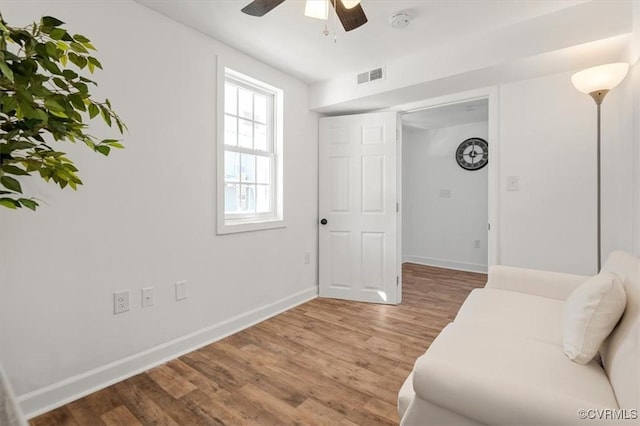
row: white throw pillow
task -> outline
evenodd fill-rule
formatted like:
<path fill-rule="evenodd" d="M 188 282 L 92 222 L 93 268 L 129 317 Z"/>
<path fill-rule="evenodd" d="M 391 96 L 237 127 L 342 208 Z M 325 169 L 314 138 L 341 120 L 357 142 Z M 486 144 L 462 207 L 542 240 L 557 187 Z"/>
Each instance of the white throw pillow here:
<path fill-rule="evenodd" d="M 617 275 L 609 272 L 603 272 L 589 279 L 574 290 L 566 301 L 563 314 L 563 344 L 565 354 L 572 360 L 580 364 L 588 364 L 597 353 L 602 343 L 611 332 L 624 312 L 626 304 L 626 294 L 623 286 Z"/>

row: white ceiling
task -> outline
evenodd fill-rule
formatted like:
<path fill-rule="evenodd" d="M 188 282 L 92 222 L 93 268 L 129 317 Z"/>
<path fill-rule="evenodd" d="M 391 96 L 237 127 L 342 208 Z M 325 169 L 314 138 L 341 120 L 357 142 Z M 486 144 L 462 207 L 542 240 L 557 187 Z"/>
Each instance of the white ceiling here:
<path fill-rule="evenodd" d="M 388 60 L 406 56 L 463 38 L 472 37 L 579 4 L 586 0 L 362 0 L 362 6 L 369 20 L 367 24 L 347 34 L 338 22 L 318 20 L 304 17 L 304 0 L 288 0 L 261 18 L 245 15 L 239 10 L 252 0 L 135 0 L 146 6 L 309 83 L 324 81 L 342 73 L 362 71 L 383 64 Z M 413 19 L 409 27 L 398 31 L 389 26 L 389 15 L 400 10 L 408 12 Z M 321 34 L 326 23 L 333 33 L 328 37 Z"/>
<path fill-rule="evenodd" d="M 477 122 L 488 121 L 488 103 L 487 99 L 477 99 L 472 101 L 461 102 L 425 109 L 407 114 L 402 116 L 402 121 L 404 125 L 414 128 L 427 130 L 432 129 L 459 125 Z"/>

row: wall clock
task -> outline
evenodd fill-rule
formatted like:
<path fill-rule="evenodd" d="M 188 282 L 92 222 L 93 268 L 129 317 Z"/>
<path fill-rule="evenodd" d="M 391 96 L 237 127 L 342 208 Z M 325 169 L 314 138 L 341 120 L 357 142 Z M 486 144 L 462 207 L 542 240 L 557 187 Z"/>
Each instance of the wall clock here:
<path fill-rule="evenodd" d="M 463 141 L 458 147 L 456 151 L 456 160 L 459 166 L 466 170 L 474 171 L 483 168 L 488 162 L 488 143 L 484 139 L 478 138 L 470 138 Z"/>

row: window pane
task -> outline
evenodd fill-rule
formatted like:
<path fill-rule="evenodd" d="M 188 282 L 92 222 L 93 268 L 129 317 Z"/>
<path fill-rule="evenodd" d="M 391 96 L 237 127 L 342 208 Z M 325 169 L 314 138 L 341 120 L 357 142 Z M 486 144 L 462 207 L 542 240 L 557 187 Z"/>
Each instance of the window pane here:
<path fill-rule="evenodd" d="M 230 114 L 237 115 L 237 88 L 232 85 L 227 83 L 225 86 L 225 96 L 224 100 L 225 102 L 225 112 Z"/>
<path fill-rule="evenodd" d="M 248 182 L 255 183 L 256 175 L 256 155 L 241 154 L 241 176 L 243 182 Z"/>
<path fill-rule="evenodd" d="M 256 123 L 254 126 L 254 149 L 263 151 L 267 151 L 267 143 L 266 126 L 261 124 Z"/>
<path fill-rule="evenodd" d="M 253 139 L 252 122 L 247 120 L 239 119 L 239 130 L 238 128 L 239 135 L 239 146 L 247 148 L 253 148 Z"/>
<path fill-rule="evenodd" d="M 270 190 L 269 186 L 265 185 L 258 185 L 257 190 L 256 211 L 259 213 L 267 213 L 271 211 L 271 203 Z"/>
<path fill-rule="evenodd" d="M 225 213 L 234 213 L 239 211 L 239 184 L 225 184 Z"/>
<path fill-rule="evenodd" d="M 268 157 L 257 156 L 257 173 L 256 179 L 257 177 L 257 183 L 269 184 L 271 180 L 271 159 Z"/>
<path fill-rule="evenodd" d="M 237 122 L 238 120 L 234 117 L 229 116 L 225 114 L 225 121 L 224 126 L 225 134 L 225 138 L 224 140 L 226 145 L 237 146 Z"/>
<path fill-rule="evenodd" d="M 241 193 L 240 210 L 243 212 L 249 212 L 253 213 L 257 210 L 255 208 L 256 204 L 255 185 L 241 185 Z"/>
<path fill-rule="evenodd" d="M 225 181 L 240 181 L 240 163 L 239 165 L 240 156 L 237 152 L 225 151 L 225 160 L 224 167 L 225 177 Z"/>
<path fill-rule="evenodd" d="M 253 119 L 253 95 L 250 91 L 240 88 L 238 90 L 239 94 L 238 99 L 239 97 L 239 108 L 238 115 L 243 118 Z"/>
<path fill-rule="evenodd" d="M 261 95 L 255 94 L 254 99 L 255 104 L 254 105 L 254 120 L 261 123 L 266 123 L 267 117 L 267 98 Z"/>

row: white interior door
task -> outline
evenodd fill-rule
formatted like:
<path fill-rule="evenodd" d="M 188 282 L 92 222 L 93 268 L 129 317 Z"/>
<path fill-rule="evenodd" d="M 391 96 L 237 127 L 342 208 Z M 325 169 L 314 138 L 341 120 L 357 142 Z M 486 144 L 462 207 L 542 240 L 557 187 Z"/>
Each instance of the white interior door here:
<path fill-rule="evenodd" d="M 400 302 L 400 271 L 398 227 L 397 149 L 400 135 L 398 114 L 394 112 L 383 112 L 357 115 L 321 118 L 319 125 L 319 285 L 319 296 L 377 303 L 395 304 Z"/>

